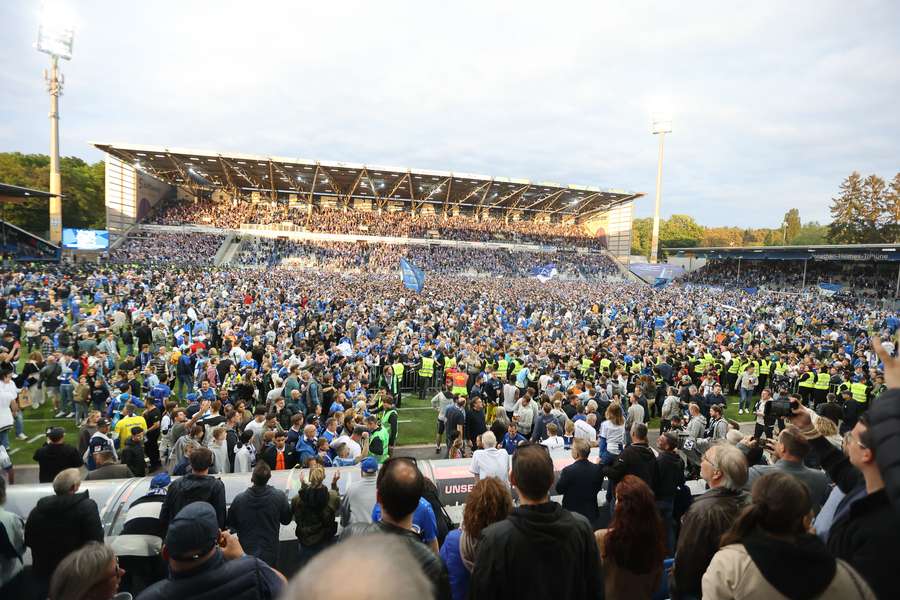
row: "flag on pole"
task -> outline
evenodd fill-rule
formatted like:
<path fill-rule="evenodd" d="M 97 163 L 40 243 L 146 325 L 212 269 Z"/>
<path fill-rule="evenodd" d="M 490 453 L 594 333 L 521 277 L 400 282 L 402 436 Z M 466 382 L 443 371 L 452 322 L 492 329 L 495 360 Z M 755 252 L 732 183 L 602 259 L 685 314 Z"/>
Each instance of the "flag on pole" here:
<path fill-rule="evenodd" d="M 404 286 L 405 287 L 419 293 L 423 290 L 425 279 L 424 271 L 416 266 L 405 258 L 401 257 L 400 261 L 401 279 Z"/>
<path fill-rule="evenodd" d="M 819 283 L 818 286 L 818 292 L 822 295 L 831 297 L 842 289 L 842 285 L 838 284 L 826 283 Z"/>
<path fill-rule="evenodd" d="M 554 263 L 549 263 L 543 266 L 537 266 L 533 268 L 530 273 L 530 276 L 535 278 L 544 283 L 550 280 L 558 274 L 557 270 Z"/>

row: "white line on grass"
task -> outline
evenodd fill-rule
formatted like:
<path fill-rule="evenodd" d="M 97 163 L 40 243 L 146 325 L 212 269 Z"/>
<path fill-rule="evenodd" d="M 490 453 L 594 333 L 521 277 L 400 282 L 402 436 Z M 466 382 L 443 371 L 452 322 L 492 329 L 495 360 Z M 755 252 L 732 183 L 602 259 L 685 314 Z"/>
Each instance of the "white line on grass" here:
<path fill-rule="evenodd" d="M 31 444 L 40 439 L 44 437 L 45 437 L 46 434 L 42 433 L 35 436 L 31 438 L 26 441 L 26 444 Z"/>

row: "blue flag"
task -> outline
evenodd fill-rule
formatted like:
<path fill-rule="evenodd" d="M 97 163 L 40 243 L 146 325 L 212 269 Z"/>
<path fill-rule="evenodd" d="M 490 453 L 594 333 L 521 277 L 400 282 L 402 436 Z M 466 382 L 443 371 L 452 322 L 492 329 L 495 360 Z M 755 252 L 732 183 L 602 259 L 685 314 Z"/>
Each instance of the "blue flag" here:
<path fill-rule="evenodd" d="M 530 276 L 535 278 L 544 283 L 556 276 L 558 272 L 554 263 L 549 263 L 543 266 L 537 266 L 533 268 L 530 273 Z"/>
<path fill-rule="evenodd" d="M 405 287 L 419 293 L 424 289 L 425 275 L 423 270 L 417 267 L 405 258 L 401 257 L 400 261 L 401 275 L 402 282 Z"/>
<path fill-rule="evenodd" d="M 758 291 L 758 287 L 746 287 L 742 290 L 748 294 L 752 295 L 756 295 Z"/>

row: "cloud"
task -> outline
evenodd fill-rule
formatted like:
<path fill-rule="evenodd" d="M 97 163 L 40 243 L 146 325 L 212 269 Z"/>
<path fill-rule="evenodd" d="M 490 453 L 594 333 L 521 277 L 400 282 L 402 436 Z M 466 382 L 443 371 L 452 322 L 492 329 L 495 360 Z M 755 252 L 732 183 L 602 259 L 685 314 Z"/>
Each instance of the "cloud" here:
<path fill-rule="evenodd" d="M 704 224 L 776 226 L 787 208 L 798 206 L 803 217 L 827 220 L 829 202 L 841 180 L 853 169 L 893 176 L 900 153 L 900 124 L 895 102 L 900 93 L 899 4 L 888 0 L 855 3 L 802 1 L 743 3 L 575 2 L 552 5 L 545 2 L 344 2 L 340 3 L 169 1 L 136 4 L 69 0 L 78 14 L 74 60 L 62 65 L 67 77 L 61 127 L 63 153 L 97 159 L 87 140 L 120 141 L 451 170 L 645 191 L 636 214 L 649 215 L 655 188 L 657 140 L 649 131 L 654 97 L 670 98 L 675 130 L 666 140 L 662 212 L 694 214 Z M 47 58 L 31 49 L 37 25 L 35 2 L 16 0 L 0 5 L 5 35 L 0 41 L 0 150 L 45 151 L 47 99 L 40 75 Z"/>

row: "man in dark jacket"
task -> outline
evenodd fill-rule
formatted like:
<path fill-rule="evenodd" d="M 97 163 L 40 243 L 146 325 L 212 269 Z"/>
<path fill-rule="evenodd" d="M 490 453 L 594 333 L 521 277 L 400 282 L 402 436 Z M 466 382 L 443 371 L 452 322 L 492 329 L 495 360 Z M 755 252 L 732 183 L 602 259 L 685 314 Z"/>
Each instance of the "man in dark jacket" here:
<path fill-rule="evenodd" d="M 226 501 L 224 484 L 220 480 L 209 475 L 209 470 L 213 462 L 212 452 L 206 448 L 197 448 L 191 453 L 190 460 L 192 472 L 171 484 L 166 499 L 160 512 L 160 519 L 164 527 L 168 527 L 169 521 L 184 507 L 193 502 L 207 502 L 213 507 L 216 513 L 220 529 L 225 529 Z"/>
<path fill-rule="evenodd" d="M 701 476 L 711 488 L 695 500 L 683 518 L 677 545 L 673 569 L 669 584 L 670 595 L 673 599 L 684 598 L 698 598 L 701 594 L 701 580 L 719 546 L 722 534 L 731 527 L 738 515 L 749 500 L 749 495 L 742 489 L 748 477 L 748 466 L 743 452 L 736 447 L 726 443 L 719 443 L 710 447 L 703 455 L 700 470 Z"/>
<path fill-rule="evenodd" d="M 594 599 L 602 597 L 602 581 L 599 565 L 599 553 L 591 526 L 582 515 L 568 511 L 549 499 L 549 492 L 554 480 L 553 462 L 545 446 L 528 444 L 518 448 L 512 459 L 511 483 L 520 493 L 520 506 L 514 509 L 507 519 L 491 525 L 483 530 L 470 583 L 470 600 L 513 598 L 518 600 L 555 598 L 578 599 Z M 535 577 L 535 564 L 540 564 L 545 577 Z"/>
<path fill-rule="evenodd" d="M 135 426 L 130 429 L 131 436 L 124 443 L 124 447 L 121 454 L 122 461 L 136 477 L 145 477 L 147 470 L 147 463 L 143 440 L 144 432 L 140 426 Z"/>
<path fill-rule="evenodd" d="M 115 458 L 110 448 L 105 448 L 93 454 L 96 466 L 94 470 L 88 472 L 84 480 L 91 481 L 113 479 L 123 479 L 135 477 L 127 465 L 116 462 Z"/>
<path fill-rule="evenodd" d="M 245 555 L 239 542 L 231 533 L 220 531 L 216 511 L 206 502 L 195 502 L 184 507 L 172 518 L 165 540 L 163 555 L 169 566 L 169 578 L 154 584 L 143 591 L 139 596 L 140 600 L 273 600 L 281 594 L 286 582 L 282 575 L 257 558 Z"/>
<path fill-rule="evenodd" d="M 414 462 L 405 458 L 398 458 L 385 463 L 378 473 L 376 483 L 376 497 L 383 510 L 381 520 L 374 523 L 354 523 L 343 529 L 341 536 L 341 541 L 358 536 L 381 533 L 395 536 L 404 541 L 424 573 L 434 586 L 434 598 L 438 600 L 449 600 L 451 597 L 447 570 L 443 562 L 429 547 L 422 543 L 420 535 L 413 530 L 413 517 L 425 487 L 424 477 Z"/>
<path fill-rule="evenodd" d="M 287 438 L 287 433 L 283 431 L 276 432 L 273 445 L 269 446 L 262 451 L 261 457 L 267 464 L 270 470 L 279 470 L 292 469 L 297 463 L 297 452 L 294 448 L 287 446 L 286 442 Z"/>
<path fill-rule="evenodd" d="M 65 430 L 59 426 L 47 430 L 47 443 L 35 451 L 33 458 L 39 465 L 39 483 L 51 483 L 58 473 L 68 468 L 80 468 L 83 464 L 81 454 L 72 446 L 64 442 Z"/>
<path fill-rule="evenodd" d="M 881 470 L 876 460 L 874 435 L 867 414 L 863 414 L 850 432 L 846 445 L 846 455 L 838 450 L 814 428 L 809 409 L 801 406 L 795 410 L 790 422 L 799 428 L 821 460 L 822 465 L 829 477 L 846 495 L 838 506 L 828 535 L 827 546 L 832 555 L 849 563 L 864 577 L 879 598 L 887 598 L 896 596 L 895 574 L 900 570 L 900 555 L 895 551 L 900 544 L 900 516 L 891 507 Z M 874 402 L 899 402 L 900 394 L 889 390 Z"/>
<path fill-rule="evenodd" d="M 647 439 L 648 428 L 644 423 L 634 423 L 631 428 L 631 445 L 627 446 L 613 463 L 607 467 L 607 475 L 614 485 L 627 475 L 633 475 L 642 479 L 652 490 L 656 489 L 658 478 L 658 469 L 655 455 L 649 447 Z"/>
<path fill-rule="evenodd" d="M 576 461 L 563 469 L 556 484 L 556 492 L 563 495 L 562 507 L 568 510 L 583 515 L 596 529 L 599 516 L 597 496 L 602 488 L 603 476 L 603 470 L 601 466 L 590 461 L 589 457 L 591 448 L 589 442 L 580 438 L 575 438 L 572 443 L 571 455 Z"/>
<path fill-rule="evenodd" d="M 655 491 L 656 500 L 667 534 L 667 549 L 670 554 L 674 551 L 674 527 L 673 514 L 676 494 L 678 489 L 684 484 L 684 463 L 677 452 L 678 439 L 676 434 L 672 432 L 666 432 L 658 438 L 657 444 L 660 452 L 657 461 L 658 482 Z"/>
<path fill-rule="evenodd" d="M 60 472 L 53 480 L 53 488 L 55 495 L 41 498 L 29 515 L 24 530 L 25 544 L 31 548 L 35 582 L 46 591 L 50 578 L 58 564 L 71 552 L 91 541 L 103 542 L 104 534 L 99 515 L 97 504 L 88 497 L 88 491 L 78 492 L 81 481 L 79 470 L 75 468 L 69 468 Z"/>
<path fill-rule="evenodd" d="M 259 461 L 255 467 L 251 475 L 252 486 L 235 497 L 229 508 L 226 521 L 227 526 L 239 536 L 242 546 L 247 554 L 257 557 L 271 566 L 276 566 L 278 558 L 278 544 L 280 525 L 287 525 L 291 523 L 293 514 L 285 493 L 267 484 L 271 476 L 271 471 L 267 462 Z"/>

